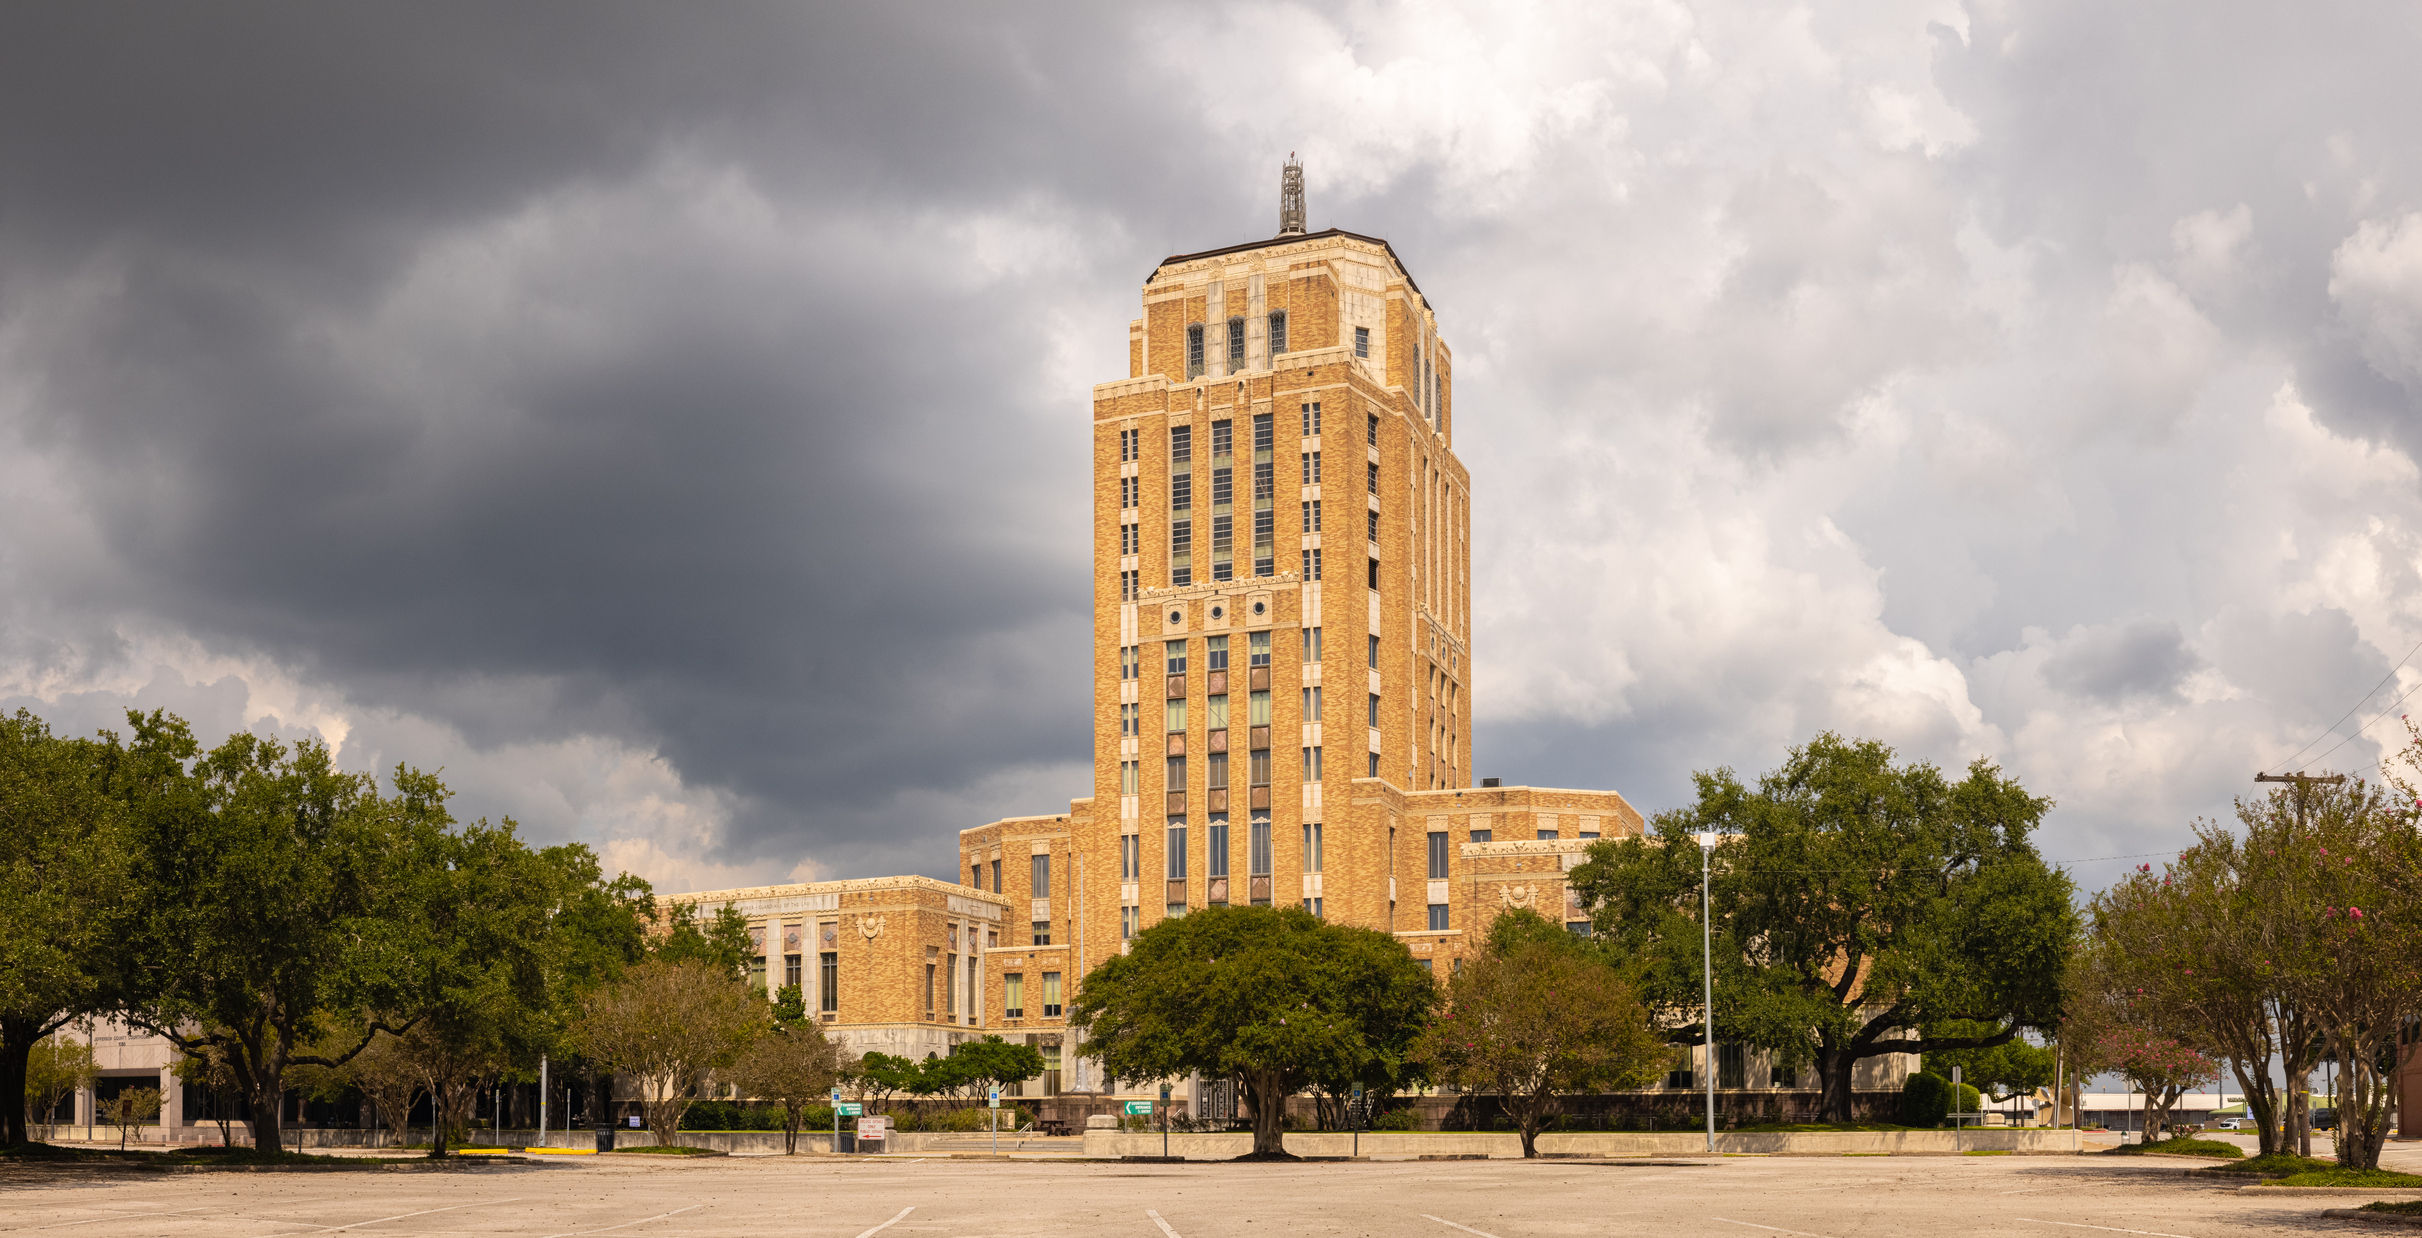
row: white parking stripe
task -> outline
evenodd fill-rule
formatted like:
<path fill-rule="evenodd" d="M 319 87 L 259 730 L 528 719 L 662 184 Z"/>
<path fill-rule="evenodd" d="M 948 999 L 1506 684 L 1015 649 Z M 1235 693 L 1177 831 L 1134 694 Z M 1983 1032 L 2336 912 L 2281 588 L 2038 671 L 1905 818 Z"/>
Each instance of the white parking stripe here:
<path fill-rule="evenodd" d="M 2041 1224 L 2149 1236 L 2149 1238 L 2190 1238 L 2190 1236 L 2136 1229 L 2022 1217 L 2016 1217 L 2015 1220 Z"/>
<path fill-rule="evenodd" d="M 583 1236 L 611 1232 L 698 1210 L 705 1205 L 692 1205 L 686 1207 L 615 1225 L 582 1231 L 571 1231 L 547 1236 L 547 1238 L 583 1238 Z"/>
<path fill-rule="evenodd" d="M 38 1230 L 72 1227 L 107 1221 L 123 1221 L 155 1216 L 170 1216 L 206 1210 L 198 1207 L 165 1211 L 122 1211 L 106 1216 L 33 1227 Z"/>
<path fill-rule="evenodd" d="M 1156 1210 L 1147 1209 L 1147 1215 L 1167 1238 L 1180 1238 L 1176 1231 L 1166 1222 Z"/>
<path fill-rule="evenodd" d="M 868 1238 L 899 1223 L 914 1211 L 914 1205 L 904 1208 L 890 1219 L 859 1233 L 855 1238 Z"/>
<path fill-rule="evenodd" d="M 1460 1231 L 1479 1236 L 1479 1238 L 1497 1238 L 1497 1236 L 1486 1232 L 1429 1214 L 1421 1214 L 1424 1218 Z"/>
<path fill-rule="evenodd" d="M 1794 1235 L 1798 1238 L 1823 1238 L 1823 1236 L 1790 1229 L 1720 1217 L 1710 1217 L 1715 1221 L 1789 1235 Z"/>
<path fill-rule="evenodd" d="M 505 1199 L 439 1207 L 360 1221 L 338 1226 L 310 1226 L 299 1232 L 312 1233 L 334 1233 L 397 1220 L 466 1208 L 490 1206 L 494 1204 L 516 1202 L 522 1197 L 510 1197 Z M 299 1231 L 289 1231 L 287 1236 L 282 1234 L 279 1238 L 290 1238 L 291 1234 Z M 284 1224 L 304 1224 L 300 1222 L 277 1222 Z"/>

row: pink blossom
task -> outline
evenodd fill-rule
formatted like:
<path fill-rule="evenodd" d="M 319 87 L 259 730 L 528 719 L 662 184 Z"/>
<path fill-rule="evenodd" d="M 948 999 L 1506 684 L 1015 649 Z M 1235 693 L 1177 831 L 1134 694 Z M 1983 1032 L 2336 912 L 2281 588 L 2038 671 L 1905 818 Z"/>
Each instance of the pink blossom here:
<path fill-rule="evenodd" d="M 2350 907 L 2347 909 L 2349 915 L 2353 918 L 2358 920 L 2363 918 L 2363 914 L 2359 907 Z"/>

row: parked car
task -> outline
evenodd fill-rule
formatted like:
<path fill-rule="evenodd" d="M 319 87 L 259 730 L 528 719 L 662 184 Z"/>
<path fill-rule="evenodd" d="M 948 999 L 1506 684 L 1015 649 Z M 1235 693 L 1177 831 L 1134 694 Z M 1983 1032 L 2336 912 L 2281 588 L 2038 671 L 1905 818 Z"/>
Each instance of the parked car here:
<path fill-rule="evenodd" d="M 2335 1108 L 2318 1108 L 2312 1111 L 2310 1118 L 2311 1129 L 2322 1131 L 2334 1129 L 2337 1115 Z"/>
<path fill-rule="evenodd" d="M 2231 1131 L 2252 1129 L 2252 1122 L 2250 1118 L 2234 1117 L 2220 1120 L 2216 1125 L 2216 1129 L 2227 1131 Z"/>

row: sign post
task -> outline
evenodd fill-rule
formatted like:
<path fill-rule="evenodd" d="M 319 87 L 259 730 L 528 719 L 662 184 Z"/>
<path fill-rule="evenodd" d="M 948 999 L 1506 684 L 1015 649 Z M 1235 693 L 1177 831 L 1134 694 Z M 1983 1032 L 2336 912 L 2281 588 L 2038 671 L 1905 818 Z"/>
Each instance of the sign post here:
<path fill-rule="evenodd" d="M 1366 1103 L 1364 1090 L 1361 1085 L 1356 1085 L 1352 1088 L 1348 1111 L 1349 1127 L 1353 1134 L 1353 1155 L 1359 1157 L 1359 1132 L 1363 1109 Z"/>
<path fill-rule="evenodd" d="M 838 1154 L 840 1150 L 839 1132 L 841 1093 L 837 1087 L 830 1090 L 830 1099 L 832 1110 L 833 1124 L 832 1139 L 829 1149 L 831 1153 Z"/>
<path fill-rule="evenodd" d="M 988 1089 L 988 1114 L 991 1131 L 991 1150 L 995 1156 L 998 1152 L 998 1112 L 1000 1105 L 1000 1090 L 998 1086 L 993 1086 Z"/>
<path fill-rule="evenodd" d="M 1962 1148 L 1961 1134 L 1964 1127 L 1964 1100 L 1962 1094 L 1962 1068 L 1954 1065 L 1951 1072 L 1951 1079 L 1954 1089 L 1954 1104 L 1955 1152 Z"/>
<path fill-rule="evenodd" d="M 1171 1088 L 1168 1083 L 1163 1082 L 1159 1089 L 1161 1112 L 1161 1122 L 1164 1138 L 1164 1160 L 1169 1157 L 1168 1110 Z"/>

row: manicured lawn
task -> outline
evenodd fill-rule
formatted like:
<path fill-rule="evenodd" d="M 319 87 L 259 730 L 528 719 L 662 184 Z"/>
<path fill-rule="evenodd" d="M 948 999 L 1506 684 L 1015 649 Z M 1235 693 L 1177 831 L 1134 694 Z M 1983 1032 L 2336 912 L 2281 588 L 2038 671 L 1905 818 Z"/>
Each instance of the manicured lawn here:
<path fill-rule="evenodd" d="M 2219 1141 L 2180 1136 L 2149 1144 L 2125 1144 L 2106 1150 L 2105 1154 L 2132 1155 L 2159 1154 L 2185 1155 L 2223 1159 L 2238 1159 L 2244 1156 L 2243 1151 L 2233 1144 Z"/>
<path fill-rule="evenodd" d="M 722 1156 L 726 1154 L 717 1150 L 686 1146 L 649 1145 L 632 1147 L 617 1147 L 609 1154 L 625 1154 L 671 1156 Z"/>
<path fill-rule="evenodd" d="M 2379 1212 L 2408 1215 L 2422 1215 L 2422 1201 L 2410 1201 L 2390 1202 L 2382 1201 L 2362 1205 L 2361 1211 Z"/>
<path fill-rule="evenodd" d="M 2277 1178 L 2299 1173 L 2335 1169 L 2335 1162 L 2324 1159 L 2301 1156 L 2289 1153 L 2272 1153 L 2195 1171 L 2201 1173 L 2221 1174 Z"/>
<path fill-rule="evenodd" d="M 2347 1187 L 2422 1188 L 2422 1175 L 2383 1170 L 2362 1170 L 2331 1167 L 2327 1169 L 2302 1172 L 2274 1180 L 2272 1185 L 2295 1187 Z"/>

